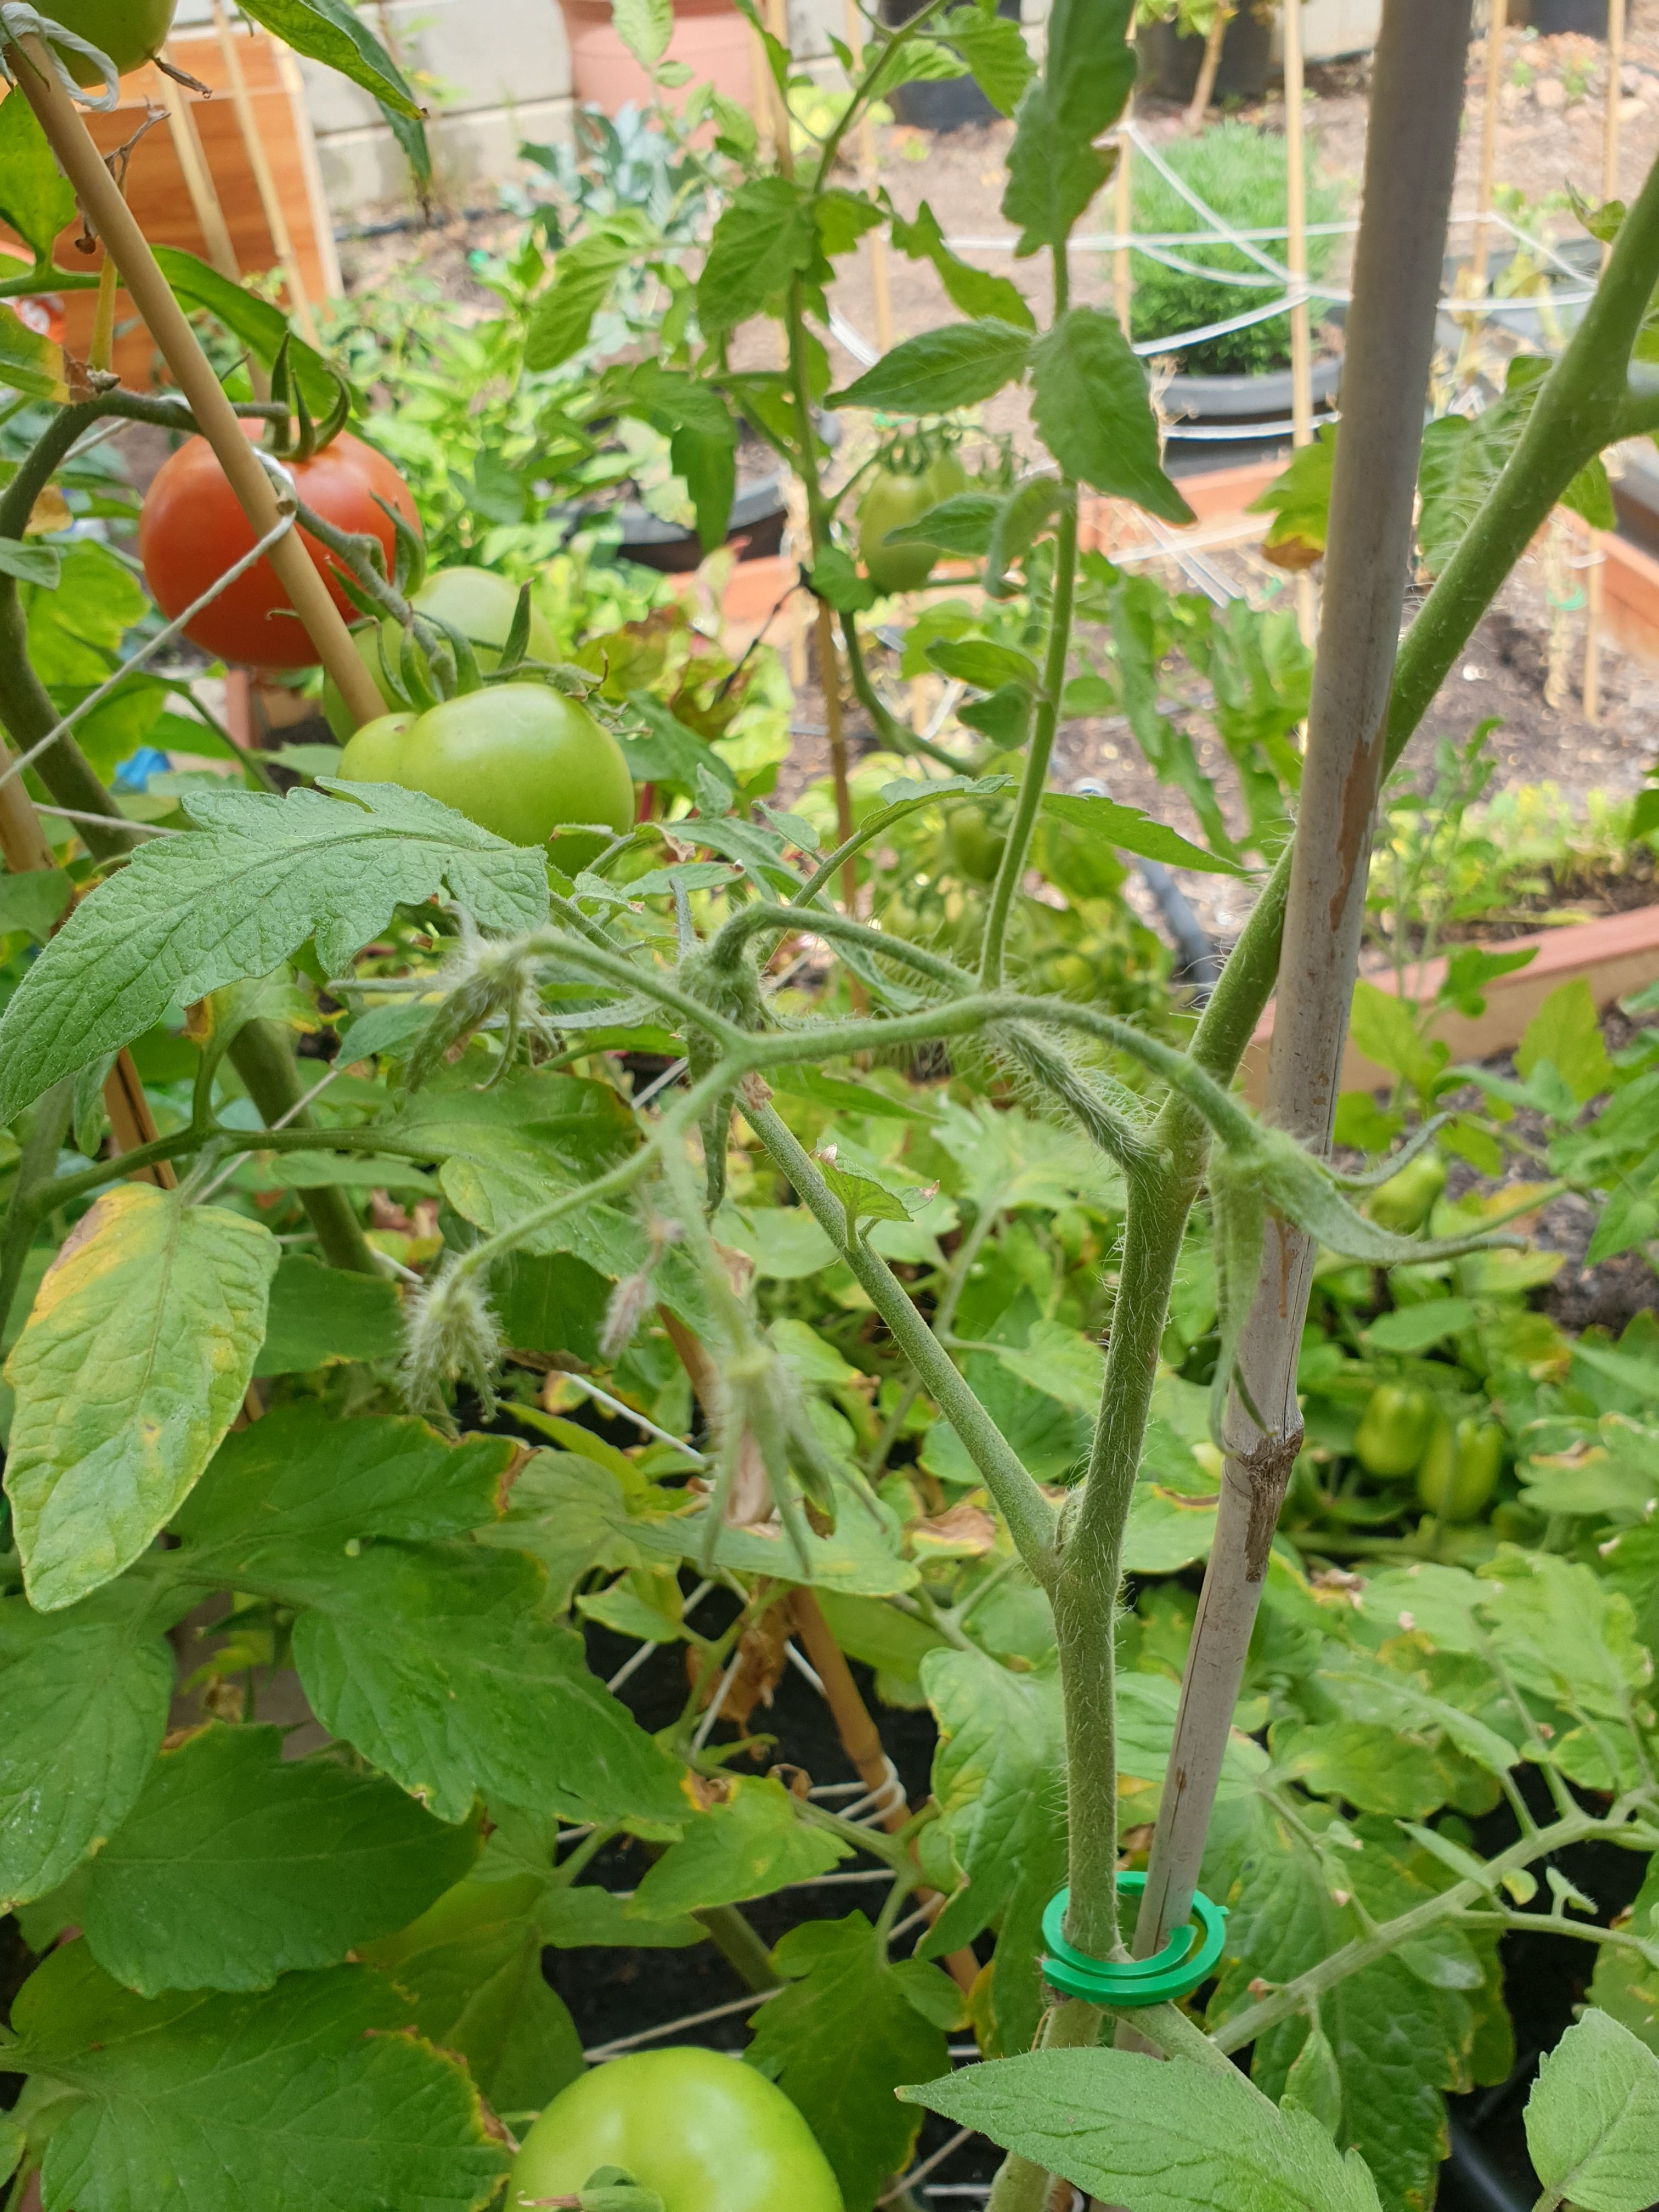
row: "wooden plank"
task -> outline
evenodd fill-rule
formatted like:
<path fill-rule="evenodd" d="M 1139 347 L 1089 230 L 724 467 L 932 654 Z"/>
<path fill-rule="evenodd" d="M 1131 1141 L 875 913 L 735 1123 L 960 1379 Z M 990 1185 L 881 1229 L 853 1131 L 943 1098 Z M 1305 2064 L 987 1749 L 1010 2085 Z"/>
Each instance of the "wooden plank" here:
<path fill-rule="evenodd" d="M 292 67 L 266 33 L 238 34 L 238 55 L 288 226 L 299 275 L 313 301 L 338 295 L 339 266 L 325 208 L 314 189 L 315 158 L 303 106 L 294 98 Z M 177 88 L 185 100 L 224 216 L 231 247 L 243 272 L 255 276 L 275 269 L 279 260 L 235 112 L 223 52 L 210 28 L 201 35 L 180 33 L 168 43 L 174 62 L 210 88 L 210 99 Z M 165 126 L 151 131 L 135 150 L 129 172 L 129 204 L 152 243 L 175 246 L 211 260 L 171 135 Z M 121 106 L 107 113 L 89 112 L 87 123 L 100 150 L 110 153 L 131 138 L 158 98 L 155 73 L 147 68 L 123 79 Z M 147 390 L 153 381 L 154 350 L 125 292 L 118 295 L 115 366 L 128 384 Z M 69 346 L 83 358 L 90 343 L 94 295 L 88 292 L 65 295 Z M 72 229 L 58 241 L 60 264 L 97 271 L 102 253 L 82 258 L 74 248 Z"/>

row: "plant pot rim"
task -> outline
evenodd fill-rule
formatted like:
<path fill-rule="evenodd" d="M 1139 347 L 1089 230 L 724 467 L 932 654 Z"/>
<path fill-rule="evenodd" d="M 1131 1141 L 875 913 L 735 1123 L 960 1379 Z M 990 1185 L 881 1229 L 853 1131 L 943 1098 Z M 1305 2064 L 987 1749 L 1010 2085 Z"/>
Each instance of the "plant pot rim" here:
<path fill-rule="evenodd" d="M 1173 375 L 1164 393 L 1166 412 L 1193 417 L 1243 421 L 1284 413 L 1294 404 L 1293 373 L 1285 369 L 1232 375 Z M 1334 354 L 1319 357 L 1312 363 L 1311 385 L 1315 403 L 1334 400 L 1340 387 L 1342 358 Z"/>

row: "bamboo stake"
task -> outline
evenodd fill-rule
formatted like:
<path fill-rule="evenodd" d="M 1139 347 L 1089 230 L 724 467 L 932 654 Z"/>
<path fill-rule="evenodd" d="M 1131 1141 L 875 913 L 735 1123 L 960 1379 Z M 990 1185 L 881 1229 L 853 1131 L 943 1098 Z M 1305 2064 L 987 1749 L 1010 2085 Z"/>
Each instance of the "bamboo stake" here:
<path fill-rule="evenodd" d="M 893 338 L 889 274 L 884 232 L 878 228 L 871 237 L 872 266 L 878 343 L 884 356 L 890 349 Z M 857 135 L 860 185 L 867 191 L 874 190 L 878 171 L 873 125 L 867 107 L 860 120 Z M 857 0 L 846 0 L 846 41 L 852 55 L 854 75 L 861 70 L 864 53 L 863 27 Z"/>
<path fill-rule="evenodd" d="M 1508 0 L 1488 0 L 1483 125 L 1478 190 L 1476 232 L 1469 270 L 1475 295 L 1484 295 L 1486 286 L 1490 239 L 1490 219 L 1494 185 L 1496 142 L 1504 48 L 1507 23 Z"/>
<path fill-rule="evenodd" d="M 840 671 L 833 612 L 828 602 L 819 599 L 817 608 L 817 658 L 824 703 L 826 728 L 830 750 L 837 816 L 837 842 L 845 843 L 854 833 L 840 684 Z M 855 859 L 850 857 L 843 863 L 841 873 L 843 903 L 848 916 L 857 915 L 857 879 Z"/>
<path fill-rule="evenodd" d="M 212 447 L 258 538 L 267 535 L 279 520 L 276 489 L 245 434 L 223 390 L 40 40 L 31 33 L 8 51 L 15 81 L 37 116 L 60 167 L 71 185 L 189 404 L 198 427 Z M 384 713 L 383 702 L 322 576 L 295 532 L 276 543 L 268 557 L 319 656 L 360 725 Z"/>
<path fill-rule="evenodd" d="M 185 88 L 159 67 L 154 73 L 167 114 L 169 130 L 194 213 L 204 238 L 208 258 L 218 273 L 238 283 L 241 280 L 240 265 L 207 161 Z"/>
<path fill-rule="evenodd" d="M 1626 25 L 1626 0 L 1609 0 L 1607 76 L 1605 97 L 1601 194 L 1604 204 L 1618 196 L 1622 72 Z M 1590 556 L 1585 576 L 1586 612 L 1582 705 L 1584 720 L 1593 725 L 1600 721 L 1600 650 L 1604 599 L 1604 567 L 1595 538 L 1592 533 L 1589 539 Z M 1601 258 L 1604 270 L 1611 252 L 1611 244 L 1604 244 Z"/>
<path fill-rule="evenodd" d="M 236 38 L 220 0 L 212 0 L 213 17 L 239 127 L 276 255 L 283 273 L 295 320 L 304 340 L 315 348 L 319 342 L 316 325 L 297 261 L 284 210 L 263 139 L 254 101 L 250 94 Z"/>
<path fill-rule="evenodd" d="M 1125 127 L 1118 138 L 1118 158 L 1115 179 L 1114 222 L 1117 240 L 1113 257 L 1114 307 L 1115 316 L 1126 337 L 1130 334 L 1133 293 L 1131 252 L 1127 241 L 1133 229 L 1132 142 Z M 1124 120 L 1126 126 L 1133 112 L 1133 99 L 1126 106 Z"/>
<path fill-rule="evenodd" d="M 1304 130 L 1304 80 L 1300 0 L 1285 0 L 1282 14 L 1287 170 L 1287 227 L 1286 258 L 1293 292 L 1301 294 L 1291 312 L 1293 445 L 1299 449 L 1313 441 L 1310 314 L 1304 288 L 1308 276 Z M 1312 576 L 1305 570 L 1297 572 L 1295 586 L 1298 625 L 1304 644 L 1313 645 L 1316 633 L 1316 606 Z"/>

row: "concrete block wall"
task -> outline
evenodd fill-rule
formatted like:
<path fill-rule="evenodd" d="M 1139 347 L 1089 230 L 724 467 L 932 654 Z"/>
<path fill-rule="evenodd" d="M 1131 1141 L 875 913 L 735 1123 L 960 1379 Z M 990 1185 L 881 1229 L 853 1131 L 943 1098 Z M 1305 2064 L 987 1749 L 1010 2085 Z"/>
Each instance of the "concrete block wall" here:
<path fill-rule="evenodd" d="M 488 204 L 496 182 L 513 174 L 520 142 L 569 137 L 572 115 L 569 53 L 558 0 L 362 0 L 368 21 L 393 42 L 407 70 L 422 73 L 432 82 L 430 137 L 441 197 L 459 204 Z M 331 71 L 301 62 L 325 188 L 337 222 L 408 201 L 407 167 L 372 98 Z M 1304 16 L 1305 51 L 1315 60 L 1362 50 L 1374 41 L 1382 0 L 1306 0 Z M 828 37 L 845 35 L 845 0 L 787 0 L 793 49 L 805 64 L 828 76 L 836 71 Z M 1048 0 L 1025 0 L 1025 20 L 1034 46 L 1040 46 Z M 211 21 L 208 0 L 180 0 L 179 26 Z"/>

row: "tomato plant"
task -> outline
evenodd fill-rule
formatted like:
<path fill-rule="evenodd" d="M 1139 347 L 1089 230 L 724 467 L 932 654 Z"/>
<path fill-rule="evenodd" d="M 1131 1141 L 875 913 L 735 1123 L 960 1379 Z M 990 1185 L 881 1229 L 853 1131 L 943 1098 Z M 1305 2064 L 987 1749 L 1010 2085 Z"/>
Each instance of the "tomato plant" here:
<path fill-rule="evenodd" d="M 149 586 L 165 615 L 178 617 L 258 543 L 207 441 L 189 438 L 159 471 L 146 495 L 140 520 L 138 549 Z M 309 459 L 287 465 L 302 500 L 335 527 L 378 541 L 389 567 L 395 554 L 394 526 L 379 501 L 392 506 L 412 526 L 419 523 L 411 498 L 396 471 L 373 448 L 347 431 Z M 318 657 L 267 560 L 262 559 L 189 623 L 186 635 L 204 650 L 233 662 L 280 670 L 313 666 Z M 330 580 L 331 595 L 343 615 L 356 611 L 331 574 L 336 558 L 302 531 L 312 556 Z"/>
<path fill-rule="evenodd" d="M 795 2106 L 753 2069 L 718 2053 L 690 2047 L 637 2053 L 595 2069 L 560 2094 L 527 2135 L 508 2180 L 508 2202 L 576 2193 L 598 2169 L 617 2166 L 661 2197 L 665 2212 L 770 2212 L 786 2203 L 799 2212 L 843 2212 L 834 2174 Z"/>
<path fill-rule="evenodd" d="M 1510 2078 L 1521 1945 L 1580 1946 L 1526 2114 L 1545 2212 L 1625 2212 L 1659 2191 L 1659 1335 L 1647 1313 L 1571 1337 L 1540 1302 L 1561 1259 L 1522 1224 L 1559 1194 L 1593 1221 L 1590 1265 L 1656 1244 L 1654 1030 L 1608 1039 L 1587 988 L 1545 1000 L 1509 1068 L 1456 1068 L 1404 994 L 1362 989 L 1355 1033 L 1398 1082 L 1347 1104 L 1325 1158 L 1382 757 L 1397 759 L 1557 495 L 1659 416 L 1625 366 L 1659 283 L 1659 181 L 1595 222 L 1617 231 L 1583 320 L 1528 404 L 1488 410 L 1512 455 L 1479 502 L 1425 489 L 1429 546 L 1448 565 L 1401 638 L 1465 53 L 1448 0 L 1389 0 L 1345 368 L 1322 648 L 1339 713 L 1289 616 L 1172 592 L 1088 549 L 1089 501 L 1185 520 L 1144 369 L 1071 244 L 1134 75 L 1128 0 L 1054 0 L 1041 67 L 988 4 L 875 26 L 823 133 L 769 167 L 748 111 L 693 90 L 683 130 L 708 223 L 626 179 L 568 234 L 543 210 L 496 288 L 514 447 L 422 462 L 468 571 L 416 583 L 404 542 L 294 469 L 300 523 L 340 578 L 398 709 L 331 748 L 251 762 L 159 673 L 106 426 L 197 427 L 179 398 L 102 388 L 0 317 L 0 1899 L 9 2079 L 0 2152 L 18 2212 L 300 2212 L 620 2194 L 868 2212 L 929 2185 L 923 2111 L 1005 2151 L 994 2212 L 1039 2212 L 1080 2188 L 1099 2203 L 1422 2212 L 1447 2143 L 1447 2096 Z M 724 544 L 743 432 L 796 473 L 826 709 L 842 682 L 876 742 L 782 803 L 779 738 L 791 719 L 773 652 L 714 635 L 702 600 L 659 603 L 552 551 L 536 441 L 613 489 L 624 432 Z M 864 480 L 823 436 L 823 409 L 936 427 L 995 401 L 1030 417 L 1030 465 L 963 491 L 932 525 L 962 573 L 894 632 L 860 565 Z M 906 217 L 839 161 L 872 101 L 907 78 L 971 73 L 1012 118 L 1005 218 L 1051 284 L 969 263 L 924 204 Z M 957 312 L 826 390 L 835 279 L 861 235 L 922 256 Z M 1250 901 L 1202 1006 L 1165 988 L 1168 957 L 1124 897 L 1131 862 L 1228 876 Z M 1121 710 L 1186 830 L 1097 792 L 1050 787 L 1062 726 Z M 414 103 L 368 15 L 244 0 L 313 60 L 338 61 L 417 135 Z M 27 81 L 0 112 L 40 264 L 0 285 L 73 279 L 49 263 L 72 215 Z M 296 452 L 326 374 L 222 282 L 215 313 L 283 363 L 276 434 Z M 1235 805 L 1168 707 L 1171 670 L 1202 678 Z M 1234 1085 L 1281 975 L 1268 1116 Z M 938 677 L 957 705 L 927 732 L 895 713 L 895 684 Z M 142 793 L 113 787 L 135 746 L 189 760 Z M 199 510 L 204 583 L 235 549 L 221 499 Z M 1498 954 L 1447 960 L 1447 991 L 1476 995 Z M 648 67 L 661 11 L 622 11 Z"/>

